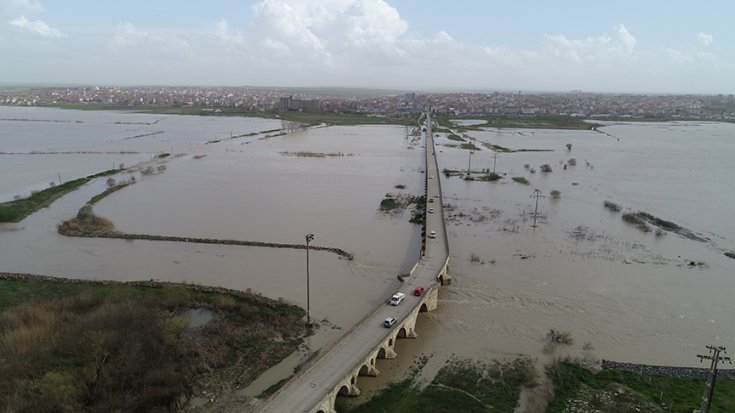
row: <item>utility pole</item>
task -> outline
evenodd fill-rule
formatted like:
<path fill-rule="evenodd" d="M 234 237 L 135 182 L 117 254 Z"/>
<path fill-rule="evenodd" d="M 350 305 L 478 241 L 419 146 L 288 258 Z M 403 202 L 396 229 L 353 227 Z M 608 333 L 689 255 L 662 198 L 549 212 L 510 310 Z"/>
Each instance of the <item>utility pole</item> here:
<path fill-rule="evenodd" d="M 497 152 L 494 152 L 494 156 L 492 157 L 494 157 L 493 170 L 493 174 L 497 173 L 496 172 L 496 164 L 497 156 Z"/>
<path fill-rule="evenodd" d="M 467 177 L 469 177 L 471 173 L 471 157 L 474 152 L 471 148 L 469 152 L 468 166 Z"/>
<path fill-rule="evenodd" d="M 711 360 L 710 369 L 705 389 L 700 406 L 700 410 L 694 412 L 705 413 L 709 413 L 712 401 L 717 373 L 717 366 L 720 361 L 732 364 L 730 357 L 720 355 L 720 353 L 726 354 L 726 348 L 721 346 L 707 346 L 705 347 L 710 350 L 708 355 L 697 355 L 701 363 L 704 359 Z"/>
<path fill-rule="evenodd" d="M 307 284 L 306 282 L 307 290 L 307 324 L 310 328 L 311 325 L 310 316 L 310 298 L 309 283 L 310 285 L 309 278 L 309 243 L 314 240 L 315 235 L 310 233 L 305 236 L 306 246 L 306 266 Z"/>
<path fill-rule="evenodd" d="M 544 198 L 546 197 L 541 195 L 541 191 L 539 189 L 535 189 L 531 197 L 536 199 L 535 205 L 535 209 L 533 214 L 533 218 L 534 218 L 532 227 L 537 227 L 536 222 L 537 222 L 538 208 L 538 202 L 539 198 Z"/>

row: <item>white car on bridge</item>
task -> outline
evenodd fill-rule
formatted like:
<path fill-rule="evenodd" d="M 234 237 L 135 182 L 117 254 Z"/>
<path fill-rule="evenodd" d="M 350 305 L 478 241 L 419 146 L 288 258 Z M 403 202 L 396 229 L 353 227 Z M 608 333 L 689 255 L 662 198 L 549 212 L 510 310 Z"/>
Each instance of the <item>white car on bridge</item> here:
<path fill-rule="evenodd" d="M 390 305 L 395 306 L 399 305 L 405 298 L 405 294 L 399 292 L 392 296 L 389 302 Z"/>

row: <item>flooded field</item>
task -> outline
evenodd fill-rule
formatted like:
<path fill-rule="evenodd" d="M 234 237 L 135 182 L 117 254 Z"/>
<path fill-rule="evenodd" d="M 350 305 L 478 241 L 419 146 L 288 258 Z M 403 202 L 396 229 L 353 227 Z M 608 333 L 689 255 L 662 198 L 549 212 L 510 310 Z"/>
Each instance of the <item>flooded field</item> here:
<path fill-rule="evenodd" d="M 6 128 L 0 152 L 45 151 L 69 148 L 102 151 L 138 151 L 145 163 L 113 177 L 119 181 L 136 177 L 136 183 L 96 204 L 95 212 L 112 220 L 119 230 L 136 233 L 301 244 L 307 232 L 317 235 L 312 245 L 338 247 L 354 253 L 355 261 L 348 261 L 328 252 L 311 251 L 311 309 L 314 319 L 327 320 L 312 344 L 318 347 L 337 338 L 392 293 L 398 285 L 397 275 L 410 269 L 418 257 L 420 228 L 408 222 L 408 212 L 389 217 L 378 214 L 378 205 L 387 192 L 421 194 L 423 159 L 418 137 L 409 138 L 404 127 L 316 128 L 280 135 L 281 121 L 245 118 L 167 117 L 121 113 L 1 108 L 3 118 L 36 120 L 5 120 L 37 143 L 15 142 Z M 105 189 L 104 179 L 98 179 L 17 224 L 0 224 L 1 271 L 35 273 L 69 277 L 124 280 L 153 279 L 199 283 L 256 291 L 306 307 L 305 251 L 165 242 L 70 238 L 56 234 L 56 225 L 74 216 L 85 202 Z M 35 183 L 27 176 L 37 165 L 23 162 L 1 175 L 7 193 L 16 193 Z M 47 158 L 66 163 L 74 178 L 103 170 L 81 164 L 66 154 L 49 154 Z M 293 156 L 302 151 L 334 153 L 339 156 Z M 102 133 L 84 131 L 91 124 L 101 124 Z M 50 123 L 69 126 L 55 131 L 45 128 Z M 133 123 L 135 130 L 117 131 L 120 124 L 129 129 Z M 160 153 L 173 153 L 165 158 L 156 158 Z M 167 126 L 166 133 L 151 133 Z M 125 140 L 126 135 L 147 135 Z M 154 173 L 144 173 L 149 165 Z"/>
<path fill-rule="evenodd" d="M 437 140 L 440 169 L 495 169 L 503 178 L 496 182 L 466 181 L 459 176 L 441 176 L 450 243 L 452 285 L 441 289 L 439 308 L 418 318 L 418 340 L 402 340 L 397 344 L 398 360 L 380 362 L 381 377 L 361 379 L 360 388 L 369 391 L 404 373 L 416 355 L 431 354 L 427 375 L 451 354 L 497 359 L 521 353 L 542 359 L 554 356 L 543 351 L 545 334 L 550 328 L 571 332 L 575 343 L 564 352 L 579 356 L 588 342 L 594 357 L 630 362 L 699 366 L 696 356 L 708 344 L 731 346 L 735 340 L 734 261 L 723 254 L 735 248 L 735 222 L 729 218 L 735 196 L 727 190 L 734 177 L 730 161 L 735 154 L 735 124 L 683 123 L 613 124 L 594 131 L 530 130 L 487 130 L 467 132 L 465 139 L 481 148 L 471 156 L 443 134 Z M 95 205 L 96 214 L 109 218 L 121 232 L 301 244 L 306 233 L 316 233 L 314 245 L 342 248 L 356 255 L 352 262 L 327 252 L 311 252 L 311 311 L 316 319 L 326 319 L 313 346 L 333 341 L 378 305 L 398 286 L 396 275 L 408 271 L 418 258 L 420 227 L 408 223 L 409 212 L 386 217 L 376 210 L 386 193 L 421 194 L 423 190 L 422 146 L 400 126 L 319 127 L 279 134 L 280 120 L 150 115 L 26 108 L 0 108 L 0 201 L 46 186 L 61 173 L 63 181 L 108 169 L 113 165 L 147 163 L 114 178 L 138 181 Z M 306 306 L 304 250 L 62 237 L 54 230 L 58 223 L 73 216 L 86 201 L 106 188 L 102 178 L 66 196 L 18 224 L 0 224 L 0 271 L 36 273 L 69 277 L 124 280 L 153 279 L 201 283 L 260 292 Z M 651 225 L 648 233 L 621 219 L 623 213 L 639 211 L 670 221 L 706 240 L 698 241 Z M 533 227 L 534 189 L 540 189 L 537 225 Z M 619 213 L 603 207 L 605 200 L 621 206 Z M 526 178 L 528 186 L 510 178 Z M 155 173 L 142 174 L 149 165 Z M 552 172 L 540 171 L 546 163 Z"/>
<path fill-rule="evenodd" d="M 361 389 L 369 394 L 387 381 L 400 377 L 420 354 L 433 355 L 424 370 L 428 380 L 451 354 L 485 359 L 513 357 L 527 353 L 543 363 L 560 354 L 664 365 L 701 366 L 696 356 L 709 344 L 732 346 L 735 341 L 735 302 L 730 298 L 735 290 L 735 261 L 722 253 L 735 249 L 735 230 L 728 206 L 735 203 L 734 195 L 725 189 L 734 177 L 729 159 L 735 154 L 735 125 L 698 123 L 613 124 L 596 131 L 494 130 L 468 132 L 468 139 L 482 149 L 472 154 L 471 169 L 495 169 L 503 178 L 496 182 L 464 181 L 461 176 L 442 177 L 451 257 L 452 285 L 441 290 L 438 310 L 419 318 L 418 339 L 399 341 L 397 360 L 377 366 L 385 375 L 375 380 L 361 380 Z M 642 211 L 677 224 L 710 240 L 702 243 L 670 232 L 644 232 L 621 219 L 622 213 Z M 450 146 L 458 142 L 438 138 L 440 168 L 467 170 L 470 152 Z M 572 333 L 574 345 L 545 353 L 545 335 L 551 328 Z M 506 152 L 495 155 L 483 143 L 513 149 L 543 149 L 551 152 Z M 534 189 L 540 189 L 537 227 L 533 228 Z M 602 205 L 606 200 L 619 204 L 623 211 L 613 212 Z M 514 182 L 510 177 L 525 177 L 529 185 Z M 552 172 L 540 172 L 542 164 L 550 164 Z M 558 200 L 550 196 L 551 190 L 561 191 Z M 569 164 L 570 158 L 576 158 L 576 167 Z"/>

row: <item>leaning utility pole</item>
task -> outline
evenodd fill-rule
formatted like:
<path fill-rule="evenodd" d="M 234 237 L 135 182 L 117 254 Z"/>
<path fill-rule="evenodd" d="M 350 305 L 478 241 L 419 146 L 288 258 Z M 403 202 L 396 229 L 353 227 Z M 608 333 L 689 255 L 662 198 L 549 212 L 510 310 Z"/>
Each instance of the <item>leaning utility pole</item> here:
<path fill-rule="evenodd" d="M 474 155 L 474 150 L 470 149 L 469 151 L 468 168 L 467 173 L 467 177 L 469 177 L 471 173 L 471 157 L 473 153 Z"/>
<path fill-rule="evenodd" d="M 537 219 L 538 212 L 538 202 L 539 198 L 544 198 L 546 197 L 541 195 L 541 191 L 539 189 L 535 189 L 533 193 L 530 197 L 532 198 L 536 197 L 535 208 L 533 215 L 533 219 L 534 218 L 532 227 L 537 227 L 536 223 Z"/>
<path fill-rule="evenodd" d="M 710 369 L 704 393 L 702 399 L 700 410 L 694 412 L 703 413 L 709 413 L 712 401 L 717 373 L 717 366 L 720 361 L 732 364 L 730 357 L 720 355 L 720 353 L 726 354 L 726 348 L 721 346 L 706 346 L 709 350 L 709 355 L 696 355 L 699 357 L 701 362 L 705 359 L 711 360 Z"/>

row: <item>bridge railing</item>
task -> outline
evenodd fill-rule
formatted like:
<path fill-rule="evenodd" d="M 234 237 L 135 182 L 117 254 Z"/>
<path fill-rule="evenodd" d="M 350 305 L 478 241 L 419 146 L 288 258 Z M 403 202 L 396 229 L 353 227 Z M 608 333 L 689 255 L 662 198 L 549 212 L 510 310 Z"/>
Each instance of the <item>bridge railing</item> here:
<path fill-rule="evenodd" d="M 362 318 L 356 323 L 338 340 L 320 351 L 321 355 L 310 360 L 290 381 L 292 382 L 309 373 L 318 363 L 321 359 L 344 343 L 355 331 L 363 326 L 367 320 L 371 318 L 383 308 L 382 304 Z M 438 172 L 438 163 L 437 163 L 431 125 L 429 116 L 427 120 L 429 124 L 427 128 L 427 133 L 430 138 L 432 143 L 431 148 L 429 148 L 429 138 L 426 142 L 426 153 L 425 158 L 426 166 L 424 175 L 425 185 L 426 203 L 425 207 L 428 212 L 428 172 L 429 150 L 433 152 L 435 166 Z M 445 263 L 443 268 L 445 268 L 449 260 L 448 249 L 448 239 L 446 233 L 446 225 L 444 219 L 442 197 L 439 197 L 442 227 L 445 229 L 443 239 L 444 243 Z M 288 383 L 275 392 L 262 403 L 259 410 L 264 410 L 269 404 L 282 395 L 288 389 Z M 367 354 L 363 354 L 349 367 L 350 374 L 362 366 L 366 359 L 374 349 L 371 349 Z M 321 395 L 320 400 L 323 400 L 335 390 L 322 388 L 318 391 Z M 413 276 L 420 264 L 423 257 L 423 250 L 421 256 L 409 272 L 409 276 Z M 426 287 L 432 288 L 436 287 L 437 280 L 443 269 L 440 269 L 438 273 L 433 275 L 431 285 Z M 439 187 L 439 192 L 441 195 L 441 183 L 437 171 L 437 179 L 434 180 Z M 425 247 L 426 237 L 426 228 L 424 228 L 423 239 L 423 244 Z M 415 308 L 420 307 L 423 301 L 421 299 Z M 408 318 L 401 323 L 402 326 Z M 392 334 L 392 329 L 388 335 Z"/>

